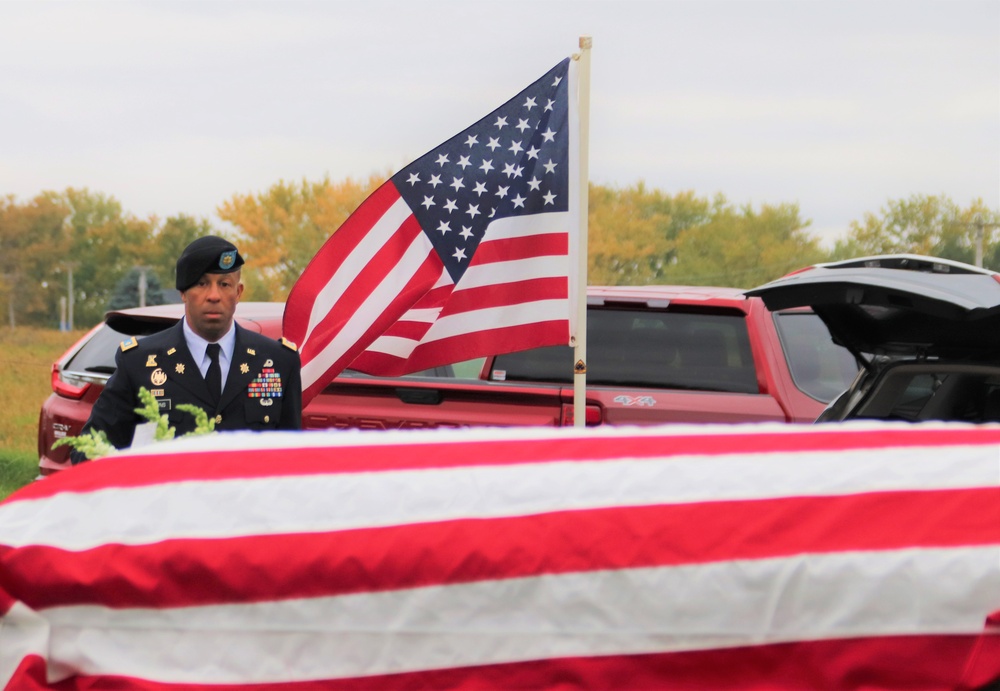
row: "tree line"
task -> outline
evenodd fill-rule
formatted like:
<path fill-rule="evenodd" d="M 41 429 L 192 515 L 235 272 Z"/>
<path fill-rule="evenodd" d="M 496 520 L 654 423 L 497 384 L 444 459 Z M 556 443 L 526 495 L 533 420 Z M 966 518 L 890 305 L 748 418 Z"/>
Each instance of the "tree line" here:
<path fill-rule="evenodd" d="M 20 324 L 57 327 L 66 323 L 69 311 L 74 327 L 88 327 L 100 321 L 107 310 L 172 300 L 175 259 L 191 240 L 207 234 L 223 235 L 236 242 L 252 270 L 244 272 L 245 300 L 283 300 L 316 251 L 362 201 L 388 177 L 388 173 L 363 180 L 279 182 L 259 194 L 236 194 L 216 209 L 226 228 L 215 227 L 209 220 L 186 215 L 140 218 L 128 213 L 114 197 L 85 189 L 43 192 L 28 200 L 0 196 L 0 304 L 5 306 L 10 327 Z M 796 204 L 735 205 L 720 194 L 708 199 L 688 190 L 672 194 L 639 183 L 624 187 L 589 185 L 589 283 L 595 285 L 681 284 L 753 287 L 808 264 L 873 254 L 908 252 L 948 258 L 1000 270 L 1000 210 L 988 209 L 979 198 L 963 208 L 945 196 L 918 195 L 888 202 L 883 208 L 849 224 L 845 237 L 832 248 L 823 248 Z"/>

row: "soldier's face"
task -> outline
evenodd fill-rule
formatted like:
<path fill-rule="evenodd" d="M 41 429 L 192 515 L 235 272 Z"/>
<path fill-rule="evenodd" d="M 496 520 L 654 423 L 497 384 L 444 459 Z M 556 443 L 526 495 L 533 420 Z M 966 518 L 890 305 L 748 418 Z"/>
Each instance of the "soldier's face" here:
<path fill-rule="evenodd" d="M 240 279 L 240 271 L 225 274 L 204 274 L 197 283 L 182 293 L 187 321 L 193 331 L 210 342 L 216 341 L 228 331 L 232 323 L 236 307 L 241 297 L 244 287 Z"/>

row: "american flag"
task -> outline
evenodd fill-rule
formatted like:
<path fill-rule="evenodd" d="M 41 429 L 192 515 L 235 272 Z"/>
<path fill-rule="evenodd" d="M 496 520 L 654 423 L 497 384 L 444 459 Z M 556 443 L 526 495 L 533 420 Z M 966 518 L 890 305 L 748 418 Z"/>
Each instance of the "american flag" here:
<path fill-rule="evenodd" d="M 579 217 L 578 141 L 576 68 L 568 57 L 500 108 L 399 171 L 369 197 L 325 243 L 290 292 L 284 315 L 284 334 L 299 345 L 305 403 L 346 367 L 373 374 L 397 375 L 490 354 L 569 343 L 572 329 L 571 284 Z"/>
<path fill-rule="evenodd" d="M 0 504 L 0 687 L 8 691 L 73 691 L 104 688 L 147 691 L 375 689 L 648 688 L 735 690 L 972 689 L 1000 681 L 1000 426 L 870 424 L 866 425 L 482 430 L 394 433 L 224 433 L 148 446 L 73 468 L 24 488 Z"/>

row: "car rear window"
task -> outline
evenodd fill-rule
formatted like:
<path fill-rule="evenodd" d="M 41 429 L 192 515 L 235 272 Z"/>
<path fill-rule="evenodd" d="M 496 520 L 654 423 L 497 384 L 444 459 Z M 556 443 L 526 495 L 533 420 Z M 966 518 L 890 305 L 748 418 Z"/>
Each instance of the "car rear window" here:
<path fill-rule="evenodd" d="M 759 391 L 743 313 L 718 314 L 590 308 L 587 319 L 587 384 L 600 385 L 755 393 Z M 496 358 L 489 378 L 495 381 L 529 381 L 571 383 L 573 378 L 573 349 L 568 346 L 555 346 L 502 355 Z"/>
<path fill-rule="evenodd" d="M 115 371 L 115 354 L 121 342 L 133 334 L 119 332 L 105 324 L 93 335 L 69 361 L 64 367 L 64 371 L 86 372 L 110 374 Z"/>
<path fill-rule="evenodd" d="M 852 354 L 845 348 L 834 343 L 826 326 L 816 314 L 808 311 L 786 311 L 773 313 L 775 324 L 793 381 L 801 391 L 822 402 L 830 402 L 851 385 L 858 372 L 858 364 Z"/>

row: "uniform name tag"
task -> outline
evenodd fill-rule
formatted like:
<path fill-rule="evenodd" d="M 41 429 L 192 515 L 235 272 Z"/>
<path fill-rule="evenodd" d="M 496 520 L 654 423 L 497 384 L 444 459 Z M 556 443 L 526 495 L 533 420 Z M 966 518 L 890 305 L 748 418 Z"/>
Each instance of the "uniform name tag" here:
<path fill-rule="evenodd" d="M 158 399 L 157 403 L 161 411 L 168 411 L 172 410 L 171 399 Z"/>

